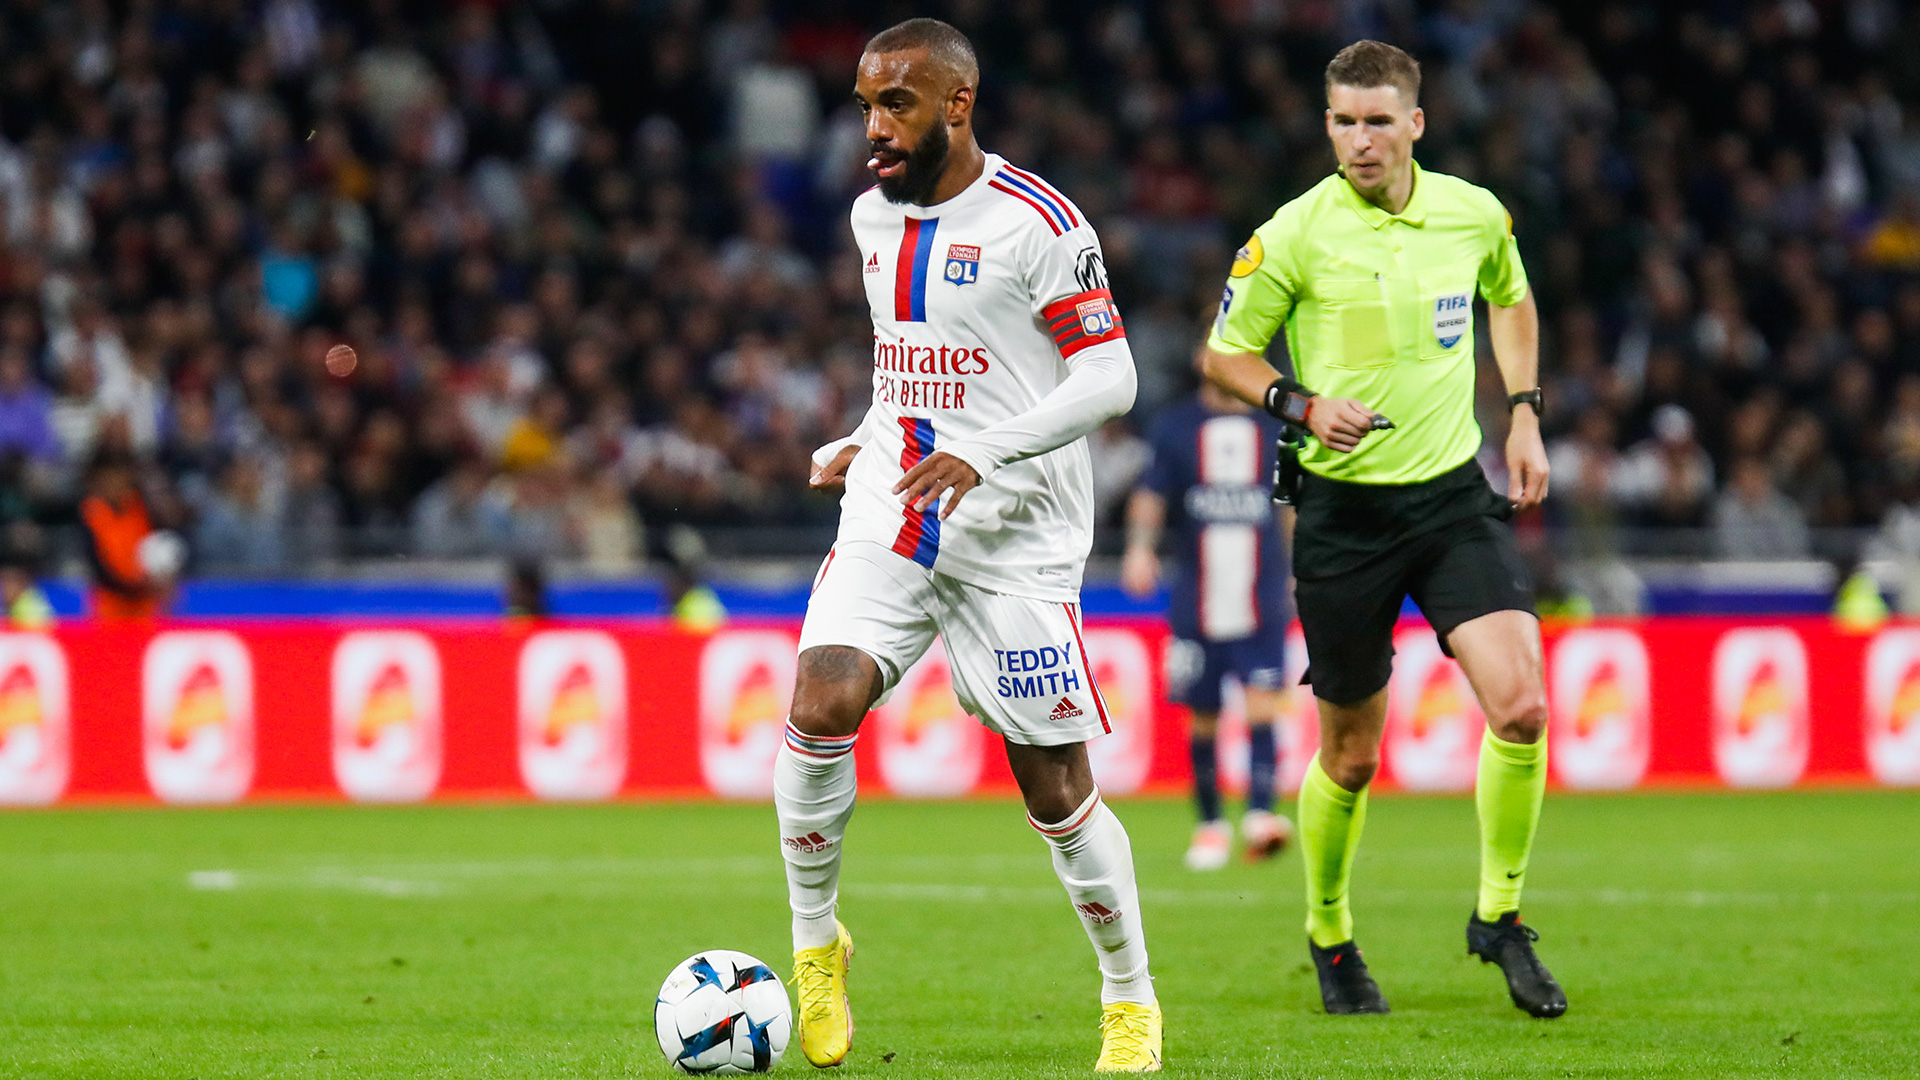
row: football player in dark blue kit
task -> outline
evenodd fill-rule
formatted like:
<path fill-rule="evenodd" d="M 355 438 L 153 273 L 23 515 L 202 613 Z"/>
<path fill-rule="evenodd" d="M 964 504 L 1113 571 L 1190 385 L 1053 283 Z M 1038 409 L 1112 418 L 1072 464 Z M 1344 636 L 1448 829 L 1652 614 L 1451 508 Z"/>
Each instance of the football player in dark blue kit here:
<path fill-rule="evenodd" d="M 1248 805 L 1240 830 L 1249 861 L 1279 854 L 1293 833 L 1289 821 L 1272 813 L 1277 757 L 1276 726 L 1287 700 L 1281 667 L 1288 620 L 1285 590 L 1288 567 L 1277 507 L 1270 501 L 1278 422 L 1203 382 L 1197 394 L 1166 407 L 1151 428 L 1153 460 L 1128 505 L 1122 586 L 1135 597 L 1150 593 L 1160 581 L 1159 543 L 1163 532 L 1171 534 L 1173 562 L 1169 619 L 1174 638 L 1166 658 L 1170 698 L 1191 709 L 1190 745 L 1199 822 L 1185 862 L 1193 870 L 1219 870 L 1229 859 L 1233 831 L 1222 814 L 1218 777 L 1217 737 L 1224 679 L 1234 677 L 1243 687 L 1249 735 Z"/>

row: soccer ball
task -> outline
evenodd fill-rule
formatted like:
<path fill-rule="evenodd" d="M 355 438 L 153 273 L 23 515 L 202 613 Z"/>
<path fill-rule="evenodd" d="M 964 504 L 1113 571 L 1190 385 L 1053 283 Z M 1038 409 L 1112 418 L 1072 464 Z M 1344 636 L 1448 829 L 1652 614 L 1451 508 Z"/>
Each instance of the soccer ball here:
<path fill-rule="evenodd" d="M 791 1008 L 785 987 L 769 966 L 744 953 L 728 950 L 708 950 L 685 960 L 672 971 L 661 988 L 655 1006 L 656 1035 L 663 1053 L 673 1067 L 685 1073 L 727 1075 L 765 1072 L 779 1062 L 793 1030 Z"/>
<path fill-rule="evenodd" d="M 187 545 L 178 533 L 168 530 L 159 530 L 150 533 L 139 542 L 136 549 L 136 557 L 143 571 L 148 577 L 157 581 L 171 581 L 177 578 L 184 567 L 188 554 Z"/>

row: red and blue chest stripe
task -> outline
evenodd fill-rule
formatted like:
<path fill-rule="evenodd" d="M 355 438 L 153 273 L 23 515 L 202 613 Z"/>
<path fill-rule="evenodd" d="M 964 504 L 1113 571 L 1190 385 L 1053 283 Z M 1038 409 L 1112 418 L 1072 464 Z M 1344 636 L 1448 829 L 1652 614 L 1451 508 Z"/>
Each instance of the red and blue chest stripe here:
<path fill-rule="evenodd" d="M 905 519 L 892 547 L 893 551 L 930 569 L 936 560 L 940 541 L 940 524 L 937 502 L 923 511 L 916 511 L 911 504 L 904 509 Z M 932 421 L 926 418 L 900 417 L 899 422 L 903 430 L 904 445 L 900 463 L 903 470 L 910 470 L 933 452 L 935 438 Z"/>
<path fill-rule="evenodd" d="M 925 322 L 927 278 L 939 218 L 919 219 L 905 218 L 905 227 L 897 259 L 895 290 L 895 319 L 904 322 Z"/>

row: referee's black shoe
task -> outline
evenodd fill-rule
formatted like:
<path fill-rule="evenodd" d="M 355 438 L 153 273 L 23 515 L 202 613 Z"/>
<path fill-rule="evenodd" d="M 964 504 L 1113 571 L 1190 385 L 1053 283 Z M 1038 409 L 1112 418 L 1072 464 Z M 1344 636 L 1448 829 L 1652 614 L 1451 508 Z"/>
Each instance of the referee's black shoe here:
<path fill-rule="evenodd" d="M 1482 920 L 1476 910 L 1470 917 L 1466 932 L 1468 952 L 1486 963 L 1497 964 L 1503 972 L 1514 1004 L 1534 1017 L 1548 1019 L 1559 1017 L 1566 1011 L 1568 1002 L 1562 989 L 1534 952 L 1533 943 L 1539 939 L 1538 931 L 1521 923 L 1517 912 L 1506 913 L 1493 923 Z"/>
<path fill-rule="evenodd" d="M 1310 941 L 1310 951 L 1316 967 L 1324 1009 L 1329 1015 L 1385 1014 L 1390 1012 L 1390 1007 L 1369 972 L 1360 951 L 1352 940 L 1324 949 Z"/>

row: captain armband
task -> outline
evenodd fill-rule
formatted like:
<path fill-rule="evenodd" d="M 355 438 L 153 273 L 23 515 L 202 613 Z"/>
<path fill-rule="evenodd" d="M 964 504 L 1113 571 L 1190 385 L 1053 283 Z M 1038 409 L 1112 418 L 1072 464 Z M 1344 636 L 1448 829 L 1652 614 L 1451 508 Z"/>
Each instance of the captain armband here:
<path fill-rule="evenodd" d="M 1080 293 L 1057 300 L 1043 309 L 1042 316 L 1062 358 L 1069 358 L 1085 348 L 1108 341 L 1124 340 L 1125 334 L 1121 318 L 1108 289 L 1102 288 Z"/>

